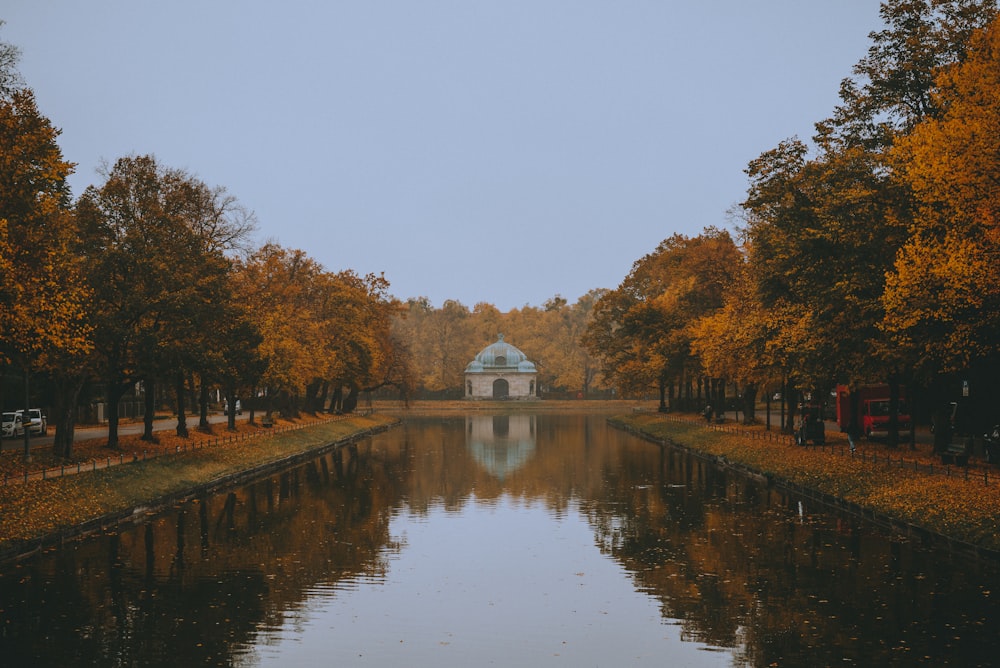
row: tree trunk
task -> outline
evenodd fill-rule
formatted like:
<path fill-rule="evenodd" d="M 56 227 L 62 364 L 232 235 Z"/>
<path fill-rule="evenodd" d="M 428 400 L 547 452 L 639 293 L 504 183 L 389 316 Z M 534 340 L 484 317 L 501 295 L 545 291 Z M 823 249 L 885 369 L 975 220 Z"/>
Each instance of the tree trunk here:
<path fill-rule="evenodd" d="M 321 379 L 315 379 L 308 383 L 305 388 L 304 405 L 305 409 L 309 412 L 318 412 L 318 397 L 322 383 Z"/>
<path fill-rule="evenodd" d="M 156 399 L 155 395 L 156 383 L 152 377 L 144 379 L 144 386 L 145 390 L 144 399 L 144 417 L 143 421 L 144 425 L 143 433 L 141 440 L 154 443 L 156 442 L 156 438 L 154 434 L 154 426 Z"/>
<path fill-rule="evenodd" d="M 193 416 L 199 412 L 199 401 L 196 383 L 195 384 L 194 373 L 188 375 L 186 385 L 187 389 L 188 405 Z"/>
<path fill-rule="evenodd" d="M 785 388 L 782 394 L 782 399 L 787 408 L 787 415 L 782 426 L 784 431 L 788 433 L 794 432 L 795 417 L 797 412 L 798 394 L 798 390 L 793 380 L 787 380 L 785 384 Z"/>
<path fill-rule="evenodd" d="M 771 407 L 772 395 L 769 389 L 765 388 L 765 427 L 766 431 L 770 431 L 771 427 Z"/>
<path fill-rule="evenodd" d="M 107 388 L 107 394 L 108 404 L 107 409 L 108 437 L 107 448 L 114 450 L 118 450 L 120 446 L 118 433 L 120 420 L 119 415 L 119 404 L 126 391 L 128 386 L 120 381 L 109 381 Z"/>
<path fill-rule="evenodd" d="M 235 383 L 229 381 L 226 386 L 227 429 L 231 431 L 236 431 L 236 396 Z"/>
<path fill-rule="evenodd" d="M 859 438 L 863 432 L 860 412 L 861 408 L 859 385 L 856 382 L 850 389 L 849 404 L 850 416 L 847 427 L 849 435 Z"/>
<path fill-rule="evenodd" d="M 716 416 L 724 418 L 726 411 L 726 383 L 724 379 L 719 379 L 717 382 L 717 395 L 718 393 L 716 404 Z"/>
<path fill-rule="evenodd" d="M 327 399 L 329 395 L 330 385 L 330 381 L 326 380 L 322 384 L 316 412 L 320 413 L 325 411 Z"/>
<path fill-rule="evenodd" d="M 49 418 L 54 422 L 55 430 L 53 445 L 53 454 L 68 460 L 72 455 L 72 449 L 74 441 L 76 411 L 79 395 L 86 379 L 80 376 L 69 379 L 62 379 L 56 383 L 53 411 Z"/>
<path fill-rule="evenodd" d="M 251 425 L 256 425 L 255 415 L 255 411 L 257 404 L 258 388 L 255 386 L 250 389 L 250 396 L 247 402 L 249 412 L 248 423 Z"/>
<path fill-rule="evenodd" d="M 743 410 L 744 416 L 743 423 L 747 425 L 756 424 L 756 399 L 758 392 L 758 388 L 756 384 L 746 384 L 743 389 Z"/>
<path fill-rule="evenodd" d="M 357 405 L 359 392 L 358 388 L 352 386 L 349 388 L 349 392 L 343 403 L 343 413 L 348 414 L 353 413 Z"/>
<path fill-rule="evenodd" d="M 203 431 L 210 432 L 211 428 L 208 418 L 209 388 L 203 377 L 200 382 L 199 399 L 199 429 Z"/>
<path fill-rule="evenodd" d="M 889 393 L 889 413 L 887 443 L 887 447 L 894 449 L 898 447 L 899 443 L 899 423 L 898 419 L 900 390 L 899 377 L 897 372 L 893 371 L 888 377 Z"/>
<path fill-rule="evenodd" d="M 183 374 L 178 373 L 175 378 L 175 387 L 177 411 L 177 419 L 176 434 L 183 438 L 187 438 L 189 434 L 186 422 L 186 386 Z"/>

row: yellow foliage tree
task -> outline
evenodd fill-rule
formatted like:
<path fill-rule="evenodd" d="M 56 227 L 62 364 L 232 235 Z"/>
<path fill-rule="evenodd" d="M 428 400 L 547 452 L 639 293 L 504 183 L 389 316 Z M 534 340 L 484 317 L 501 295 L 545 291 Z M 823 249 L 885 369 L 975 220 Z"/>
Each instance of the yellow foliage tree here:
<path fill-rule="evenodd" d="M 30 373 L 44 370 L 61 380 L 86 355 L 91 346 L 91 328 L 87 318 L 88 287 L 82 277 L 80 257 L 76 252 L 76 220 L 70 208 L 66 180 L 73 166 L 64 159 L 56 142 L 59 132 L 38 111 L 33 93 L 26 88 L 14 92 L 9 99 L 0 99 L 0 362 L 15 363 L 27 378 Z M 63 443 L 67 426 L 62 413 L 55 416 L 58 442 Z M 56 392 L 70 391 L 61 386 Z"/>
<path fill-rule="evenodd" d="M 938 77 L 935 104 L 944 111 L 939 117 L 919 123 L 908 136 L 899 139 L 891 155 L 896 177 L 911 189 L 915 202 L 910 223 L 911 237 L 898 256 L 893 270 L 889 275 L 884 300 L 886 315 L 883 326 L 916 365 L 929 375 L 977 366 L 992 375 L 1000 365 L 1000 222 L 1000 81 L 1000 23 L 996 22 L 973 38 L 966 60 L 943 70 Z"/>

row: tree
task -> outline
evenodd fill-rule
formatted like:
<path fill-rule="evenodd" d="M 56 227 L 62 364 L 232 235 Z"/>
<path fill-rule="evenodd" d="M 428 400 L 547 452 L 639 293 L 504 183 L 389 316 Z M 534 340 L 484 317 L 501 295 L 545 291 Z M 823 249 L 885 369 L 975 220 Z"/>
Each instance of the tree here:
<path fill-rule="evenodd" d="M 327 374 L 327 360 L 316 352 L 324 349 L 324 334 L 321 320 L 316 313 L 315 289 L 323 268 L 303 251 L 284 248 L 274 243 L 268 243 L 239 263 L 236 293 L 251 306 L 251 320 L 262 338 L 259 348 L 263 366 L 258 391 L 263 393 L 264 409 L 269 417 L 279 397 L 283 406 L 290 409 L 292 400 L 304 395 L 307 383 L 312 379 Z"/>
<path fill-rule="evenodd" d="M 893 179 L 887 155 L 894 143 L 924 121 L 941 115 L 943 108 L 935 92 L 938 71 L 964 59 L 970 34 L 995 14 L 995 3 L 966 0 L 889 0 L 879 9 L 887 27 L 871 34 L 872 46 L 840 88 L 841 103 L 831 118 L 816 124 L 817 156 L 809 157 L 807 146 L 793 138 L 751 162 L 747 170 L 751 183 L 745 203 L 750 266 L 762 304 L 773 322 L 784 323 L 774 336 L 773 347 L 795 382 L 816 389 L 825 388 L 835 378 L 843 382 L 895 378 L 910 366 L 882 333 L 884 278 L 908 237 L 913 199 L 904 182 Z"/>
<path fill-rule="evenodd" d="M 933 102 L 944 111 L 939 118 L 927 119 L 898 141 L 892 153 L 894 173 L 915 196 L 910 238 L 902 249 L 889 276 L 884 302 L 886 306 L 885 328 L 926 379 L 980 365 L 990 377 L 1000 370 L 1000 266 L 1000 186 L 996 178 L 1000 165 L 1000 109 L 996 102 L 1000 93 L 1000 26 L 996 21 L 974 39 L 966 61 L 940 73 Z"/>
<path fill-rule="evenodd" d="M 405 392 L 413 385 L 409 357 L 392 332 L 391 317 L 400 307 L 386 296 L 389 284 L 382 275 L 370 274 L 362 278 L 350 270 L 327 275 L 327 295 L 321 315 L 326 331 L 325 337 L 332 366 L 326 378 L 334 383 L 333 409 L 342 412 L 354 411 L 360 391 L 370 392 L 388 385 L 395 385 Z M 346 387 L 347 396 L 341 396 Z"/>
<path fill-rule="evenodd" d="M 57 392 L 62 400 L 74 393 L 74 384 L 68 377 L 70 371 L 90 350 L 90 325 L 87 319 L 89 290 L 82 278 L 82 266 L 76 250 L 77 236 L 76 219 L 70 207 L 66 180 L 73 166 L 64 160 L 56 141 L 59 131 L 38 113 L 33 93 L 27 89 L 19 89 L 0 101 L 0 270 L 0 363 L 5 358 L 22 368 L 26 383 L 31 372 L 48 371 L 57 381 Z M 57 451 L 67 455 L 71 446 L 72 420 L 61 407 L 55 416 Z"/>
<path fill-rule="evenodd" d="M 600 366 L 598 360 L 580 343 L 592 318 L 595 304 L 608 291 L 601 289 L 595 289 L 580 297 L 574 305 L 558 295 L 545 303 L 539 317 L 538 357 L 540 361 L 540 381 L 556 389 L 580 393 L 587 397 L 593 388 Z"/>
<path fill-rule="evenodd" d="M 230 225 L 225 222 L 227 206 L 222 190 L 211 190 L 186 172 L 160 166 L 153 155 L 121 157 L 107 173 L 103 185 L 88 188 L 77 203 L 90 282 L 94 289 L 95 365 L 106 384 L 110 448 L 117 448 L 118 404 L 125 391 L 140 379 L 147 383 L 147 393 L 158 378 L 170 378 L 178 394 L 183 395 L 184 376 L 207 362 L 204 353 L 228 293 L 227 277 L 230 265 L 224 254 L 241 236 L 232 229 L 244 229 L 242 216 Z M 186 433 L 183 402 L 178 398 L 178 434 Z"/>
<path fill-rule="evenodd" d="M 623 392 L 639 392 L 656 387 L 659 393 L 661 410 L 666 410 L 665 396 L 670 383 L 681 381 L 687 373 L 694 373 L 698 363 L 691 350 L 692 324 L 700 317 L 721 307 L 724 293 L 731 281 L 739 260 L 739 252 L 728 232 L 708 227 L 700 236 L 692 238 L 675 235 L 663 241 L 655 251 L 634 263 L 632 271 L 618 288 L 603 295 L 594 306 L 594 316 L 583 338 L 584 344 L 592 354 L 601 359 L 604 373 Z"/>
<path fill-rule="evenodd" d="M 10 99 L 16 91 L 22 90 L 24 84 L 17 67 L 20 57 L 20 49 L 13 45 L 5 42 L 0 42 L 0 99 Z M 4 21 L 0 20 L 0 28 L 4 25 Z"/>
<path fill-rule="evenodd" d="M 907 133 L 925 118 L 934 118 L 940 111 L 939 101 L 934 99 L 935 77 L 939 69 L 963 60 L 972 33 L 988 24 L 996 14 L 995 0 L 887 0 L 881 4 L 879 13 L 887 27 L 869 34 L 872 41 L 868 54 L 853 67 L 853 78 L 844 78 L 840 90 L 841 102 L 831 119 L 818 124 L 820 143 L 829 148 L 834 143 L 844 146 L 856 146 L 878 153 L 892 144 L 895 136 Z"/>
<path fill-rule="evenodd" d="M 699 318 L 692 326 L 692 351 L 697 355 L 706 374 L 711 377 L 731 379 L 742 386 L 744 422 L 748 424 L 755 421 L 755 410 L 758 388 L 775 378 L 775 366 L 769 346 L 774 337 L 775 325 L 756 297 L 755 288 L 746 263 L 741 263 L 734 274 L 734 279 L 724 295 L 722 307 Z"/>
<path fill-rule="evenodd" d="M 831 378 L 861 376 L 872 373 L 874 345 L 879 339 L 877 325 L 882 315 L 880 299 L 884 286 L 884 273 L 890 268 L 895 249 L 902 245 L 902 229 L 885 223 L 894 202 L 892 190 L 877 174 L 878 170 L 872 155 L 858 148 L 846 148 L 809 159 L 806 146 L 798 140 L 787 141 L 751 162 L 747 170 L 751 183 L 743 206 L 746 213 L 747 254 L 750 277 L 757 285 L 757 297 L 774 322 L 789 323 L 778 335 L 781 353 L 776 357 L 788 372 L 815 390 L 828 385 Z"/>
<path fill-rule="evenodd" d="M 395 324 L 396 330 L 408 344 L 415 367 L 418 386 L 431 393 L 440 394 L 450 392 L 459 396 L 464 383 L 464 368 L 472 360 L 480 345 L 476 340 L 473 328 L 474 320 L 468 308 L 458 301 L 446 300 L 440 309 L 434 309 L 426 297 L 408 300 L 405 310 Z"/>

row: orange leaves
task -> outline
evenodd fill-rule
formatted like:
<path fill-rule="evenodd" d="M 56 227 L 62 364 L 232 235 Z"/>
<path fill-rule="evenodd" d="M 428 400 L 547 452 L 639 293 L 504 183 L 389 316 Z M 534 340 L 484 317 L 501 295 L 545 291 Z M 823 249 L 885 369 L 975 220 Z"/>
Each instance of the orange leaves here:
<path fill-rule="evenodd" d="M 85 354 L 88 349 L 85 307 L 88 291 L 80 279 L 79 264 L 72 248 L 77 238 L 74 218 L 66 203 L 66 178 L 72 171 L 72 164 L 64 161 L 56 141 L 59 132 L 39 113 L 32 92 L 23 90 L 0 102 L 0 305 L 0 338 L 21 361 L 36 365 L 50 361 L 41 358 L 43 350 L 59 356 Z"/>
<path fill-rule="evenodd" d="M 645 433 L 705 452 L 811 489 L 834 496 L 895 519 L 994 550 L 1000 549 L 1000 535 L 996 532 L 1000 521 L 1000 471 L 970 466 L 967 478 L 965 469 L 947 470 L 929 450 L 890 450 L 881 445 L 866 442 L 855 457 L 848 455 L 842 434 L 827 434 L 828 442 L 840 448 L 801 447 L 793 445 L 790 437 L 764 433 L 762 428 L 741 427 L 734 432 L 708 430 L 701 422 L 666 417 L 650 413 L 624 417 L 619 420 Z"/>

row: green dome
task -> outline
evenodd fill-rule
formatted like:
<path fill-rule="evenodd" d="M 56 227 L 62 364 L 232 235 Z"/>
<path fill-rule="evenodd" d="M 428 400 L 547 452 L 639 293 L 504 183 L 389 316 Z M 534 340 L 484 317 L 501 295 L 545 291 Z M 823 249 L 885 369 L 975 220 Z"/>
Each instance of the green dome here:
<path fill-rule="evenodd" d="M 497 341 L 483 349 L 476 357 L 474 361 L 470 362 L 466 368 L 466 372 L 480 372 L 493 369 L 514 369 L 524 372 L 532 372 L 536 371 L 534 364 L 528 360 L 527 356 L 516 347 L 504 341 L 502 333 L 500 334 Z"/>

